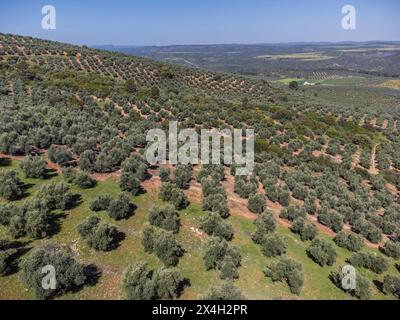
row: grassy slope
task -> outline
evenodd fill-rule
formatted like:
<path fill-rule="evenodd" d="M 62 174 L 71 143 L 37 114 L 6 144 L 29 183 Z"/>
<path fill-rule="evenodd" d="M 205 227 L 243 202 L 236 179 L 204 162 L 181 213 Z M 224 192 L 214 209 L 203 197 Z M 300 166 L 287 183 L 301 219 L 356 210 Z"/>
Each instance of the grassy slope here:
<path fill-rule="evenodd" d="M 138 207 L 133 216 L 126 220 L 117 222 L 111 221 L 103 211 L 99 215 L 116 225 L 127 236 L 116 250 L 106 253 L 91 251 L 80 238 L 76 231 L 76 226 L 91 213 L 89 206 L 90 199 L 104 192 L 114 196 L 120 192 L 118 185 L 114 180 L 110 179 L 104 182 L 99 182 L 95 188 L 88 190 L 80 190 L 72 187 L 72 191 L 83 195 L 79 206 L 67 213 L 66 217 L 61 220 L 61 231 L 51 238 L 30 243 L 28 247 L 38 246 L 44 243 L 68 244 L 72 247 L 79 260 L 86 263 L 93 263 L 102 269 L 102 274 L 96 286 L 86 286 L 81 291 L 63 296 L 64 299 L 122 299 L 124 295 L 121 288 L 121 277 L 123 269 L 129 264 L 142 260 L 148 261 L 151 267 L 162 267 L 156 256 L 146 254 L 142 248 L 140 231 L 147 220 L 147 213 L 150 207 L 159 202 L 156 189 L 131 199 Z M 236 283 L 248 299 L 347 299 L 351 297 L 335 287 L 328 279 L 329 272 L 336 269 L 338 265 L 343 265 L 345 260 L 351 253 L 336 246 L 339 257 L 334 267 L 320 267 L 308 258 L 305 251 L 309 244 L 301 242 L 299 238 L 284 227 L 278 227 L 278 233 L 287 236 L 288 250 L 287 255 L 302 263 L 305 279 L 305 284 L 300 297 L 291 294 L 286 284 L 277 282 L 273 283 L 263 275 L 263 271 L 268 263 L 274 259 L 265 258 L 261 253 L 260 248 L 252 242 L 250 236 L 254 229 L 252 221 L 238 216 L 233 216 L 228 219 L 233 226 L 236 234 L 233 243 L 241 247 L 243 262 L 240 268 L 240 277 Z M 197 228 L 199 218 L 204 214 L 200 204 L 194 203 L 187 209 L 180 212 L 182 227 L 177 237 L 186 252 L 178 266 L 184 276 L 190 280 L 191 286 L 184 291 L 182 299 L 195 299 L 200 297 L 210 286 L 221 282 L 216 271 L 205 271 L 202 259 L 202 247 L 207 239 L 207 235 L 199 235 L 190 228 Z M 34 294 L 23 286 L 17 273 L 9 276 L 0 278 L 0 299 L 32 299 Z M 33 185 L 29 190 L 31 196 L 43 182 L 48 184 L 48 180 L 43 181 L 31 179 L 23 179 Z M 393 297 L 383 295 L 374 286 L 373 291 L 375 299 L 389 299 Z M 365 270 L 359 270 L 372 280 L 381 280 L 383 276 L 378 276 Z M 392 259 L 390 273 L 398 275 Z M 7 236 L 6 230 L 0 226 L 0 237 Z M 18 169 L 17 162 L 13 161 L 12 165 L 6 168 Z M 63 180 L 58 176 L 52 180 Z"/>

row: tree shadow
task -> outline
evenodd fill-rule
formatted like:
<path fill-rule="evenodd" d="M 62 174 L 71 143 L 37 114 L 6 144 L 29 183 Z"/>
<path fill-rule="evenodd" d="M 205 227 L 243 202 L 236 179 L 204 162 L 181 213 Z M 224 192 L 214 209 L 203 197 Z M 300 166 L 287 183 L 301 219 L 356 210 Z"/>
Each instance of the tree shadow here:
<path fill-rule="evenodd" d="M 147 193 L 147 192 L 143 187 L 141 184 L 138 192 L 135 196 L 143 195 Z"/>
<path fill-rule="evenodd" d="M 88 264 L 90 265 L 86 265 L 84 271 L 86 278 L 85 285 L 92 286 L 96 286 L 102 274 L 101 270 L 94 264 Z"/>
<path fill-rule="evenodd" d="M 11 159 L 12 158 L 5 157 L 4 158 L 0 158 L 0 167 L 6 166 L 10 166 L 12 162 Z"/>
<path fill-rule="evenodd" d="M 190 279 L 186 278 L 184 278 L 179 284 L 178 288 L 177 289 L 178 297 L 182 294 L 186 287 L 187 288 L 191 286 L 191 284 Z"/>
<path fill-rule="evenodd" d="M 24 183 L 23 182 L 20 186 L 22 191 L 22 194 L 20 196 L 12 198 L 14 199 L 12 200 L 20 200 L 25 198 L 29 196 L 30 194 L 31 193 L 27 191 L 34 186 L 34 184 Z"/>
<path fill-rule="evenodd" d="M 81 205 L 83 201 L 82 200 L 82 196 L 79 194 L 73 194 L 65 209 L 67 210 L 71 210 L 76 208 Z"/>
<path fill-rule="evenodd" d="M 57 170 L 53 169 L 47 168 L 45 173 L 43 177 L 44 180 L 49 180 L 57 176 L 58 174 Z"/>
<path fill-rule="evenodd" d="M 385 294 L 385 293 L 383 289 L 383 282 L 378 280 L 373 280 L 373 282 L 377 289 L 381 292 Z"/>
<path fill-rule="evenodd" d="M 120 245 L 121 243 L 126 237 L 125 233 L 120 231 L 117 231 L 116 235 L 112 244 L 109 250 L 107 251 L 111 251 L 117 249 Z"/>
<path fill-rule="evenodd" d="M 14 274 L 18 272 L 19 270 L 19 264 L 20 258 L 30 251 L 33 248 L 27 246 L 33 241 L 22 242 L 18 241 L 14 241 L 14 242 L 9 243 L 6 249 L 9 250 L 7 249 L 15 250 L 15 252 L 11 254 L 9 258 L 11 262 L 4 273 L 4 276 L 9 276 Z"/>
<path fill-rule="evenodd" d="M 138 208 L 139 207 L 135 204 L 131 203 L 129 205 L 129 210 L 128 214 L 125 219 L 127 219 L 131 217 L 135 214 L 135 212 Z"/>
<path fill-rule="evenodd" d="M 47 231 L 47 237 L 50 238 L 51 238 L 57 234 L 61 231 L 61 224 L 60 220 L 63 219 L 65 219 L 67 216 L 68 215 L 64 212 L 59 212 L 61 213 L 53 214 L 52 214 L 49 222 L 50 226 L 50 227 Z"/>
<path fill-rule="evenodd" d="M 53 299 L 61 296 L 66 292 L 76 293 L 80 291 L 86 286 L 90 286 L 92 287 L 97 285 L 100 278 L 102 274 L 101 270 L 94 264 L 89 264 L 84 266 L 83 271 L 84 274 L 86 278 L 83 284 L 79 285 L 75 285 L 64 292 L 59 292 L 54 296 L 50 298 Z"/>

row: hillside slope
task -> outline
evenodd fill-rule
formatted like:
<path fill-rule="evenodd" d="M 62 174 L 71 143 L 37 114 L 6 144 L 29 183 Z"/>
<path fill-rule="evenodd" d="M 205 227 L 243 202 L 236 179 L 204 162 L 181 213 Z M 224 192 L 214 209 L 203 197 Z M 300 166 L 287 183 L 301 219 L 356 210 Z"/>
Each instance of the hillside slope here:
<path fill-rule="evenodd" d="M 86 282 L 58 292 L 54 297 L 64 299 L 122 299 L 129 295 L 123 270 L 142 261 L 148 262 L 147 268 L 164 280 L 168 290 L 157 289 L 151 298 L 216 298 L 221 294 L 233 298 L 241 297 L 234 289 L 210 287 L 232 282 L 247 299 L 392 299 L 396 296 L 387 291 L 388 275 L 398 277 L 400 249 L 400 138 L 398 133 L 399 105 L 361 109 L 349 100 L 341 101 L 330 96 L 332 103 L 304 91 L 274 86 L 264 81 L 168 65 L 145 59 L 25 37 L 0 34 L 0 246 L 1 254 L 0 299 L 26 299 L 38 296 L 38 289 L 28 281 L 20 262 L 29 260 L 42 246 L 55 245 L 85 266 Z M 236 166 L 210 165 L 149 166 L 142 154 L 147 145 L 146 134 L 150 128 L 167 129 L 170 120 L 178 120 L 180 128 L 254 128 L 256 169 L 250 177 L 235 176 Z M 341 289 L 336 273 L 344 264 L 353 264 L 363 288 L 349 293 Z M 281 277 L 270 275 L 273 268 L 294 269 L 293 273 Z M 101 226 L 88 228 L 98 220 Z"/>

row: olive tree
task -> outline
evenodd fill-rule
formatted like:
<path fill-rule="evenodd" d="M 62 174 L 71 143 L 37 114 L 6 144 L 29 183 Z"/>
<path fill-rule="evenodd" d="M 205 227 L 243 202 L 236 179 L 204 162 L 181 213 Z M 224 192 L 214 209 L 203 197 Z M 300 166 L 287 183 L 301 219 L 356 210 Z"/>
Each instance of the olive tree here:
<path fill-rule="evenodd" d="M 390 275 L 386 275 L 383 280 L 383 282 L 382 289 L 385 294 L 391 294 L 400 299 L 400 278 L 395 276 Z"/>
<path fill-rule="evenodd" d="M 251 212 L 255 213 L 260 214 L 265 211 L 266 207 L 266 199 L 264 195 L 260 194 L 252 194 L 254 195 L 250 195 L 248 202 L 248 207 Z"/>
<path fill-rule="evenodd" d="M 292 232 L 299 234 L 302 241 L 312 240 L 317 236 L 318 232 L 318 231 L 315 225 L 311 223 L 306 223 L 305 219 L 301 217 L 299 217 L 294 220 L 292 225 L 291 228 Z"/>
<path fill-rule="evenodd" d="M 145 251 L 148 253 L 153 253 L 163 262 L 166 267 L 175 266 L 179 263 L 179 258 L 183 253 L 182 249 L 176 240 L 172 232 L 168 231 L 152 226 L 146 226 L 143 231 L 142 243 Z"/>
<path fill-rule="evenodd" d="M 231 283 L 229 282 L 218 286 L 214 286 L 210 287 L 208 291 L 202 298 L 205 300 L 245 300 L 244 296 L 238 288 Z"/>
<path fill-rule="evenodd" d="M 272 263 L 268 266 L 264 272 L 267 277 L 271 278 L 272 281 L 286 281 L 289 286 L 290 290 L 293 294 L 299 295 L 302 289 L 304 281 L 304 277 L 302 271 L 302 265 L 294 260 L 285 257 L 281 257 L 277 262 Z"/>
<path fill-rule="evenodd" d="M 226 240 L 231 240 L 233 236 L 233 229 L 231 225 L 225 222 L 224 221 L 222 217 L 217 213 L 213 213 L 211 212 L 200 219 L 200 229 L 204 230 L 208 235 L 222 238 Z"/>
<path fill-rule="evenodd" d="M 165 182 L 164 184 L 163 182 L 159 195 L 160 199 L 164 201 L 170 202 L 174 205 L 177 210 L 185 209 L 189 204 L 189 202 L 186 196 L 183 191 L 178 188 L 174 183 L 169 182 Z"/>
<path fill-rule="evenodd" d="M 180 223 L 178 213 L 173 205 L 168 204 L 163 206 L 157 206 L 152 208 L 149 213 L 149 220 L 150 224 L 163 229 L 177 233 L 179 230 Z"/>
<path fill-rule="evenodd" d="M 354 233 L 349 233 L 348 235 L 345 231 L 341 231 L 335 236 L 334 240 L 336 244 L 340 247 L 342 247 L 354 252 L 360 251 L 364 244 L 364 240 L 361 236 Z"/>
<path fill-rule="evenodd" d="M 21 271 L 21 279 L 26 286 L 34 290 L 36 297 L 40 299 L 48 299 L 62 294 L 80 287 L 85 284 L 86 278 L 85 271 L 85 267 L 74 259 L 71 254 L 62 248 L 53 246 L 46 246 L 34 249 L 28 256 L 24 258 L 20 265 Z M 42 283 L 43 277 L 42 268 L 48 265 L 54 266 L 56 273 L 56 290 L 47 290 L 43 288 Z"/>
<path fill-rule="evenodd" d="M 91 216 L 83 222 L 77 226 L 77 230 L 80 235 L 86 242 L 88 246 L 98 251 L 109 251 L 113 249 L 117 246 L 118 241 L 119 233 L 115 226 L 110 225 L 107 223 L 101 222 L 101 219 L 96 216 Z"/>
<path fill-rule="evenodd" d="M 388 270 L 389 264 L 388 260 L 381 255 L 372 254 L 372 253 L 359 252 L 354 254 L 346 260 L 350 263 L 350 264 L 356 267 L 363 267 L 369 269 L 375 273 L 380 274 Z"/>
<path fill-rule="evenodd" d="M 260 244 L 263 242 L 263 238 L 268 234 L 274 232 L 276 228 L 276 223 L 274 218 L 272 214 L 266 211 L 266 212 L 262 213 L 254 222 L 256 226 L 256 230 L 252 235 L 252 239 L 256 244 Z"/>
<path fill-rule="evenodd" d="M 364 277 L 358 272 L 356 274 L 355 284 L 356 284 L 355 288 L 344 289 L 342 282 L 343 283 L 344 278 L 347 274 L 342 271 L 342 266 L 336 272 L 332 272 L 329 277 L 332 282 L 339 288 L 349 293 L 353 296 L 359 299 L 363 300 L 367 300 L 371 298 L 371 291 L 372 283 L 368 279 Z"/>
<path fill-rule="evenodd" d="M 317 263 L 322 266 L 326 265 L 331 266 L 333 265 L 336 260 L 337 256 L 336 250 L 332 244 L 326 240 L 318 238 L 315 238 L 307 250 L 307 254 Z"/>
<path fill-rule="evenodd" d="M 110 196 L 106 195 L 99 195 L 99 196 L 94 198 L 90 203 L 90 208 L 91 210 L 96 212 L 99 211 L 107 210 L 109 206 L 112 199 Z"/>
<path fill-rule="evenodd" d="M 23 184 L 21 180 L 19 179 L 18 175 L 15 171 L 9 170 L 1 170 L 0 173 L 0 198 L 3 198 L 7 200 L 15 200 L 19 198 L 23 195 Z"/>
<path fill-rule="evenodd" d="M 25 159 L 26 160 L 21 161 L 19 165 L 21 169 L 24 173 L 26 178 L 43 178 L 46 176 L 47 168 L 47 164 L 43 157 L 36 156 L 34 157 L 30 156 Z"/>
<path fill-rule="evenodd" d="M 107 211 L 108 215 L 112 218 L 116 220 L 126 219 L 132 212 L 132 206 L 130 202 L 129 198 L 125 193 L 121 193 L 118 197 L 110 201 Z"/>

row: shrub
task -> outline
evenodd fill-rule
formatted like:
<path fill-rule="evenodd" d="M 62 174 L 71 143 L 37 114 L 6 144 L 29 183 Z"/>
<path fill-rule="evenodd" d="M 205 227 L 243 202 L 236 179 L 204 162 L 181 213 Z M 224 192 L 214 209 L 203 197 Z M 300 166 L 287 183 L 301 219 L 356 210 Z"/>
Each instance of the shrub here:
<path fill-rule="evenodd" d="M 20 198 L 23 194 L 23 190 L 22 188 L 23 184 L 22 182 L 15 171 L 7 170 L 1 170 L 0 173 L 0 198 L 3 198 L 9 200 L 14 200 Z"/>
<path fill-rule="evenodd" d="M 117 197 L 117 198 L 111 201 L 110 200 L 109 206 L 107 211 L 109 216 L 114 219 L 117 220 L 125 219 L 126 218 L 130 215 L 132 210 L 129 198 L 126 194 L 122 193 Z"/>
<path fill-rule="evenodd" d="M 260 194 L 252 194 L 254 195 L 250 195 L 248 202 L 248 207 L 251 212 L 255 213 L 260 214 L 265 211 L 266 207 L 266 200 L 264 195 Z"/>
<path fill-rule="evenodd" d="M 286 281 L 289 286 L 291 292 L 298 295 L 300 294 L 304 281 L 304 277 L 302 272 L 302 268 L 301 264 L 291 259 L 283 257 L 278 260 L 277 262 L 270 264 L 264 272 L 266 276 L 270 278 L 273 282 L 278 281 Z"/>
<path fill-rule="evenodd" d="M 90 208 L 91 210 L 96 212 L 100 211 L 107 210 L 109 206 L 112 199 L 110 196 L 106 195 L 100 195 L 92 200 L 90 204 Z"/>
<path fill-rule="evenodd" d="M 75 261 L 73 257 L 62 248 L 51 246 L 36 248 L 28 256 L 24 258 L 20 266 L 21 270 L 21 277 L 23 282 L 30 288 L 34 290 L 37 298 L 42 299 L 48 299 L 62 294 L 80 287 L 85 284 L 86 277 L 83 265 Z M 42 278 L 43 280 L 42 267 L 52 264 L 56 271 L 56 290 L 47 290 L 42 287 Z"/>
<path fill-rule="evenodd" d="M 231 225 L 225 222 L 224 221 L 221 216 L 217 213 L 210 213 L 200 219 L 200 228 L 205 231 L 208 235 L 223 238 L 227 240 L 231 240 L 233 236 L 233 229 Z"/>
<path fill-rule="evenodd" d="M 45 160 L 41 157 L 35 156 L 36 157 L 29 156 L 29 157 L 19 163 L 21 169 L 24 173 L 27 179 L 28 178 L 43 178 L 46 176 L 47 168 L 47 164 Z"/>
<path fill-rule="evenodd" d="M 204 295 L 203 299 L 206 300 L 228 300 L 226 301 L 233 300 L 245 300 L 245 298 L 239 289 L 236 287 L 231 283 L 225 283 L 219 286 L 213 286 L 209 288 L 208 292 Z"/>
<path fill-rule="evenodd" d="M 150 211 L 149 216 L 149 220 L 150 224 L 163 229 L 177 233 L 179 230 L 179 225 L 180 225 L 178 213 L 173 205 L 166 205 L 161 207 L 153 207 Z"/>
<path fill-rule="evenodd" d="M 117 228 L 106 223 L 102 223 L 100 219 L 96 216 L 90 216 L 89 218 L 77 226 L 77 230 L 81 237 L 85 240 L 89 247 L 99 251 L 109 251 L 115 248 L 117 244 L 117 239 L 119 235 Z"/>
<path fill-rule="evenodd" d="M 360 252 L 354 254 L 346 260 L 355 267 L 363 267 L 369 269 L 375 273 L 380 274 L 388 270 L 388 261 L 383 256 L 375 254 L 369 253 Z"/>
<path fill-rule="evenodd" d="M 337 254 L 333 245 L 329 242 L 326 240 L 317 238 L 312 241 L 312 242 L 310 246 L 307 250 L 307 254 L 317 263 L 322 266 L 326 265 L 330 266 L 333 265 L 336 260 Z"/>

